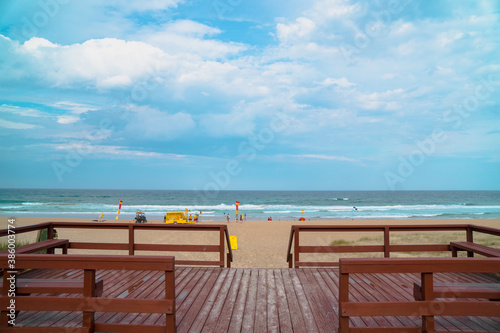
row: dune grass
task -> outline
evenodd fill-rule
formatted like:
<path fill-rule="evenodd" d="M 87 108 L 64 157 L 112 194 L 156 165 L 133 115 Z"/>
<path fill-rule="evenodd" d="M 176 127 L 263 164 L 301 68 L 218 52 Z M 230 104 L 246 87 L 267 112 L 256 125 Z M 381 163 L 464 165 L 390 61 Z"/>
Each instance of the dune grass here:
<path fill-rule="evenodd" d="M 456 232 L 450 233 L 442 232 L 414 233 L 406 232 L 399 233 L 393 232 L 390 237 L 390 244 L 393 245 L 430 244 L 448 244 L 454 241 L 464 241 L 466 240 L 464 232 Z M 335 240 L 330 243 L 331 246 L 354 245 L 383 245 L 384 241 L 384 236 L 378 236 L 372 237 L 364 236 L 355 241 L 339 240 Z M 390 257 L 450 257 L 449 251 L 442 252 L 438 251 L 416 251 L 412 252 L 392 252 Z M 500 237 L 486 234 L 474 233 L 474 242 L 483 245 L 495 248 L 500 248 Z M 357 252 L 356 257 L 372 257 L 374 256 Z M 465 256 L 467 252 L 459 252 L 459 255 Z M 351 256 L 348 254 L 344 254 L 344 256 Z"/>

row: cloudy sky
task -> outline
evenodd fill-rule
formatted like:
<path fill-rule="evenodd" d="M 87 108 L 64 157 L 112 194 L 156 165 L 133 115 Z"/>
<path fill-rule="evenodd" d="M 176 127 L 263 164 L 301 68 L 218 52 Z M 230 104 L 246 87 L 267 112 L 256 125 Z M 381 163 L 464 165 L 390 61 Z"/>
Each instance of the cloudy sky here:
<path fill-rule="evenodd" d="M 468 1 L 426 1 L 408 0 L 382 1 L 328 0 L 306 1 L 216 0 L 86 1 L 64 0 L 19 1 L 0 0 L 0 187 L 223 190 L 230 189 L 288 189 L 331 190 L 500 189 L 500 41 L 499 4 L 497 0 Z"/>

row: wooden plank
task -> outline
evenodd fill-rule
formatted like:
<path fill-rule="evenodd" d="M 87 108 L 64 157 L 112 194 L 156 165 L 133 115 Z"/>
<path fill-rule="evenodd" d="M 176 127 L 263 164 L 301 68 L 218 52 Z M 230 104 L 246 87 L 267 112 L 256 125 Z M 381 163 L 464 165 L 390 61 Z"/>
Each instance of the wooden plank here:
<path fill-rule="evenodd" d="M 235 305 L 237 300 L 238 294 L 244 271 L 243 269 L 231 269 L 231 272 L 235 272 L 230 285 L 230 288 L 224 301 L 222 296 L 217 300 L 215 304 L 210 317 L 214 319 L 208 321 L 204 329 L 204 332 L 225 332 L 229 330 L 229 327 L 233 313 L 237 310 Z M 223 302 L 223 308 L 219 311 L 221 302 Z M 211 324 L 216 321 L 216 325 L 214 328 Z M 242 320 L 242 314 L 241 317 Z"/>
<path fill-rule="evenodd" d="M 391 253 L 392 252 L 421 252 L 434 251 L 438 252 L 439 251 L 447 252 L 451 251 L 451 248 L 449 244 L 413 244 L 411 245 L 390 245 L 389 249 Z"/>
<path fill-rule="evenodd" d="M 69 245 L 69 249 L 84 249 L 105 250 L 119 250 L 126 251 L 130 248 L 128 244 L 120 243 L 103 243 L 81 242 L 71 242 Z"/>
<path fill-rule="evenodd" d="M 221 286 L 220 290 L 217 294 L 212 307 L 208 315 L 204 325 L 202 328 L 202 332 L 220 332 L 220 329 L 217 330 L 216 327 L 218 323 L 222 319 L 220 317 L 224 314 L 223 309 L 227 298 L 230 297 L 230 290 L 233 284 L 233 281 L 238 271 L 241 272 L 241 270 L 227 269 L 225 275 L 221 274 L 218 279 L 224 279 Z M 232 307 L 228 309 L 229 318 L 226 323 L 229 323 L 230 315 L 232 311 Z M 232 294 L 234 301 L 236 298 L 236 294 Z M 226 329 L 227 331 L 227 327 L 230 325 L 227 325 Z M 241 273 L 240 276 L 241 279 Z"/>
<path fill-rule="evenodd" d="M 90 333 L 90 330 L 88 328 L 80 327 L 73 327 L 69 329 L 66 327 L 19 327 L 2 327 L 1 331 L 8 333 L 66 333 L 70 330 L 71 333 Z"/>
<path fill-rule="evenodd" d="M 49 239 L 42 241 L 17 247 L 16 248 L 16 255 L 32 253 L 44 250 L 52 249 L 56 247 L 60 248 L 64 247 L 68 248 L 69 240 L 65 239 Z M 8 250 L 0 251 L 0 254 L 4 254 L 8 253 Z"/>
<path fill-rule="evenodd" d="M 214 266 L 223 267 L 224 263 L 224 261 L 212 261 L 204 260 L 206 261 L 196 260 L 176 260 L 176 265 L 184 265 L 203 266 Z"/>
<path fill-rule="evenodd" d="M 350 333 L 402 333 L 400 332 L 409 333 L 421 333 L 423 332 L 421 328 L 419 327 L 381 327 L 371 328 L 366 327 L 368 328 L 352 328 L 350 329 Z"/>
<path fill-rule="evenodd" d="M 309 301 L 308 301 L 303 288 L 297 275 L 297 269 L 290 271 L 290 275 L 295 291 L 302 313 L 306 327 L 307 332 L 319 332 L 318 328 L 315 321 L 314 316 L 310 307 Z"/>
<path fill-rule="evenodd" d="M 245 311 L 246 297 L 247 299 L 248 292 L 251 273 L 251 269 L 244 269 L 243 274 L 239 288 L 237 296 L 232 313 L 231 321 L 229 325 L 228 332 L 236 333 L 237 332 L 241 332 L 241 328 Z"/>
<path fill-rule="evenodd" d="M 274 276 L 276 299 L 276 304 L 278 312 L 279 324 L 279 328 L 281 333 L 289 333 L 293 332 L 292 321 L 290 317 L 290 311 L 287 299 L 287 296 L 284 284 L 282 272 L 283 270 L 278 269 L 274 269 Z M 272 327 L 272 325 L 269 326 Z"/>
<path fill-rule="evenodd" d="M 500 284 L 490 283 L 434 283 L 434 298 L 477 298 L 496 299 L 500 299 Z M 414 285 L 414 296 L 416 300 L 422 300 L 422 294 L 420 282 L 416 282 Z"/>
<path fill-rule="evenodd" d="M 179 325 L 183 320 L 188 311 L 191 306 L 195 301 L 203 286 L 208 279 L 210 275 L 210 273 L 206 271 L 208 270 L 203 268 L 196 271 L 195 276 L 186 286 L 184 289 L 188 294 L 180 306 L 177 307 L 176 312 L 176 321 Z"/>
<path fill-rule="evenodd" d="M 190 327 L 194 324 L 200 311 L 205 303 L 207 298 L 215 283 L 218 277 L 222 270 L 220 269 L 207 269 L 203 282 L 200 286 L 200 290 L 197 294 L 196 299 L 192 303 L 189 309 L 182 320 L 178 322 L 178 330 L 181 332 L 185 332 L 190 331 Z"/>
<path fill-rule="evenodd" d="M 267 274 L 267 332 L 280 332 L 279 325 L 279 317 L 277 305 L 277 291 L 274 273 L 274 271 L 270 269 L 263 270 L 263 274 Z"/>
<path fill-rule="evenodd" d="M 301 269 L 297 271 L 297 275 L 301 281 L 305 294 L 309 301 L 310 307 L 316 322 L 319 332 L 331 332 L 336 330 L 335 319 L 334 321 L 335 315 L 331 307 L 317 283 L 315 279 L 312 275 L 312 273 L 316 269 Z"/>
<path fill-rule="evenodd" d="M 189 332 L 201 332 L 203 329 L 214 304 L 220 292 L 224 285 L 225 280 L 229 272 L 230 271 L 226 269 L 216 270 L 221 272 L 220 273 L 217 278 L 212 287 L 209 294 L 200 310 L 198 311 L 195 319 L 193 323 L 189 328 Z"/>
<path fill-rule="evenodd" d="M 285 290 L 285 296 L 288 302 L 288 306 L 289 312 L 291 319 L 293 331 L 300 332 L 306 332 L 306 327 L 298 299 L 295 291 L 290 273 L 291 270 L 282 270 L 283 285 Z"/>
<path fill-rule="evenodd" d="M 73 311 L 96 312 L 114 312 L 137 313 L 164 313 L 162 311 L 173 312 L 173 301 L 161 299 L 156 300 L 134 299 L 101 298 L 93 297 L 65 297 L 43 296 L 32 297 L 28 296 L 18 296 L 16 299 L 16 308 L 20 310 L 37 311 L 41 309 L 44 311 Z M 0 305 L 6 307 L 10 298 L 2 296 L 0 299 Z"/>
<path fill-rule="evenodd" d="M 500 302 L 457 301 L 416 301 L 414 302 L 371 302 L 341 303 L 341 314 L 344 316 L 408 316 L 412 315 L 427 316 L 439 315 L 442 316 L 473 316 L 496 317 L 500 317 Z"/>
<path fill-rule="evenodd" d="M 257 293 L 256 303 L 254 331 L 257 332 L 263 332 L 268 331 L 267 326 L 268 316 L 269 314 L 267 310 L 268 302 L 267 296 L 268 294 L 267 281 L 267 277 L 265 269 L 257 269 L 258 274 Z"/>
<path fill-rule="evenodd" d="M 500 257 L 500 250 L 495 248 L 490 247 L 479 244 L 468 242 L 450 242 L 450 246 L 453 250 L 472 251 L 472 252 L 480 254 L 487 257 Z"/>
<path fill-rule="evenodd" d="M 398 273 L 447 272 L 452 273 L 470 271 L 481 273 L 497 272 L 500 271 L 500 258 L 432 258 L 433 260 L 416 258 L 381 258 L 361 259 L 341 258 L 340 273 Z"/>
<path fill-rule="evenodd" d="M 170 256 L 134 256 L 112 255 L 83 255 L 55 254 L 51 255 L 33 254 L 20 254 L 16 256 L 16 269 L 94 269 L 139 270 L 172 271 L 174 267 L 174 257 Z M 0 267 L 8 267 L 7 260 L 7 256 L 0 256 Z"/>
<path fill-rule="evenodd" d="M 254 330 L 255 320 L 255 316 L 257 300 L 258 278 L 258 269 L 251 269 L 250 281 L 248 289 L 248 295 L 247 293 L 245 308 L 243 316 L 242 329 L 243 332 L 251 332 Z"/>
<path fill-rule="evenodd" d="M 339 263 L 337 262 L 296 262 L 297 267 L 334 267 L 339 266 Z"/>
<path fill-rule="evenodd" d="M 165 327 L 153 325 L 140 325 L 120 324 L 116 324 L 96 323 L 96 331 L 101 332 L 113 332 L 134 333 L 138 332 L 159 333 L 165 333 Z"/>
<path fill-rule="evenodd" d="M 68 293 L 71 294 L 78 294 L 83 293 L 83 280 L 81 279 L 70 280 L 66 279 L 21 279 L 19 278 L 16 280 L 17 294 L 47 293 L 64 294 Z M 103 280 L 98 279 L 95 286 L 96 290 L 96 296 L 102 295 L 103 287 Z M 0 280 L 0 289 L 3 284 Z"/>
<path fill-rule="evenodd" d="M 373 252 L 384 252 L 384 245 L 344 245 L 342 246 L 299 246 L 300 253 L 352 253 Z"/>
<path fill-rule="evenodd" d="M 171 244 L 135 244 L 135 251 L 164 251 L 187 252 L 219 252 L 219 245 L 183 245 L 177 244 L 179 245 Z"/>

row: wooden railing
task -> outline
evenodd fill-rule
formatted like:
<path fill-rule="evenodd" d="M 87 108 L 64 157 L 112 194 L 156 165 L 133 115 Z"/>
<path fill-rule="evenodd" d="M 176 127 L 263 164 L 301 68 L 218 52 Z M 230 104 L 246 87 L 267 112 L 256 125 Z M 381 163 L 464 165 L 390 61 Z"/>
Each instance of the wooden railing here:
<path fill-rule="evenodd" d="M 500 229 L 493 228 L 475 225 L 461 224 L 453 224 L 449 225 L 358 225 L 354 226 L 350 225 L 331 226 L 319 225 L 293 225 L 291 228 L 287 253 L 287 260 L 290 268 L 294 267 L 309 266 L 338 266 L 338 262 L 331 261 L 327 262 L 312 262 L 300 261 L 300 253 L 356 253 L 379 252 L 383 253 L 385 258 L 389 258 L 392 252 L 409 252 L 416 251 L 420 252 L 435 251 L 451 251 L 450 244 L 422 244 L 400 245 L 390 245 L 390 239 L 391 233 L 400 232 L 418 232 L 425 231 L 429 232 L 446 231 L 463 231 L 466 242 L 473 242 L 473 236 L 474 232 L 500 236 Z M 321 232 L 338 233 L 353 232 L 374 233 L 383 233 L 383 245 L 351 245 L 329 246 L 308 246 L 300 245 L 300 234 L 304 232 Z M 474 256 L 470 252 L 468 256 Z"/>
<path fill-rule="evenodd" d="M 475 273 L 500 273 L 500 258 L 428 258 L 424 259 L 416 258 L 407 259 L 399 258 L 356 259 L 342 258 L 340 262 L 339 300 L 340 304 L 339 313 L 339 333 L 358 332 L 434 332 L 434 316 L 477 316 L 500 317 L 500 302 L 479 301 L 435 300 L 433 292 L 434 286 L 433 273 L 456 273 L 460 272 Z M 376 302 L 349 302 L 349 292 L 350 274 L 357 273 L 421 273 L 422 301 Z M 364 317 L 366 316 L 422 316 L 422 325 L 413 327 L 383 327 L 349 328 L 349 317 Z"/>
<path fill-rule="evenodd" d="M 226 225 L 200 225 L 190 224 L 186 225 L 119 223 L 98 223 L 66 222 L 47 222 L 38 224 L 18 227 L 15 230 L 16 235 L 23 233 L 47 229 L 48 239 L 52 239 L 54 235 L 54 229 L 58 230 L 68 228 L 76 229 L 113 230 L 128 230 L 128 243 L 74 242 L 70 241 L 68 249 L 86 249 L 109 250 L 117 250 L 128 251 L 128 255 L 134 255 L 136 251 L 154 251 L 177 252 L 199 252 L 204 253 L 209 252 L 214 253 L 219 252 L 219 260 L 176 260 L 176 265 L 192 265 L 211 266 L 230 267 L 233 258 L 229 240 L 228 230 Z M 142 230 L 168 232 L 182 231 L 203 232 L 219 232 L 219 242 L 217 245 L 195 244 L 141 244 L 135 242 L 135 230 Z M 4 237 L 8 235 L 8 229 L 2 229 L 0 232 L 0 237 Z"/>
<path fill-rule="evenodd" d="M 13 271 L 9 264 L 7 255 L 0 256 L 0 267 L 4 269 L 2 293 L 0 300 L 1 313 L 0 318 L 0 331 L 5 332 L 92 332 L 96 331 L 127 332 L 176 332 L 175 313 L 175 261 L 173 257 L 159 256 L 115 256 L 93 255 L 54 255 L 21 254 L 15 256 L 15 270 L 32 269 L 54 269 L 83 270 L 83 295 L 75 297 L 45 296 L 32 295 L 11 297 L 9 293 L 11 286 L 10 281 Z M 96 270 L 127 270 L 160 271 L 164 272 L 164 299 L 135 299 L 96 297 L 95 288 Z M 9 327 L 9 307 L 12 299 L 15 303 L 15 311 L 74 311 L 83 313 L 82 327 Z M 95 312 L 118 313 L 142 313 L 149 314 L 156 313 L 165 314 L 166 318 L 164 325 L 160 326 L 149 325 L 117 324 L 95 323 Z"/>

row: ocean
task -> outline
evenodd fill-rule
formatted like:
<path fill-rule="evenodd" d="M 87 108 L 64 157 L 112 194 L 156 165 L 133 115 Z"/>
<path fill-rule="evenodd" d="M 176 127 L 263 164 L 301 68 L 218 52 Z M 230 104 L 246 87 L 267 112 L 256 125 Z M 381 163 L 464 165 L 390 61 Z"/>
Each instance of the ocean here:
<path fill-rule="evenodd" d="M 235 201 L 240 201 L 239 214 L 246 214 L 248 220 L 267 220 L 270 216 L 274 219 L 295 220 L 303 216 L 306 220 L 333 219 L 389 219 L 500 218 L 500 191 L 223 191 L 206 193 L 201 191 L 143 190 L 20 189 L 0 189 L 0 216 L 10 217 L 23 216 L 96 218 L 103 213 L 104 219 L 114 219 L 117 215 L 119 200 L 123 201 L 120 216 L 123 220 L 132 219 L 137 211 L 144 211 L 148 219 L 161 220 L 167 211 L 183 211 L 187 208 L 193 214 L 201 212 L 201 220 L 225 221 L 225 213 L 235 218 Z"/>

